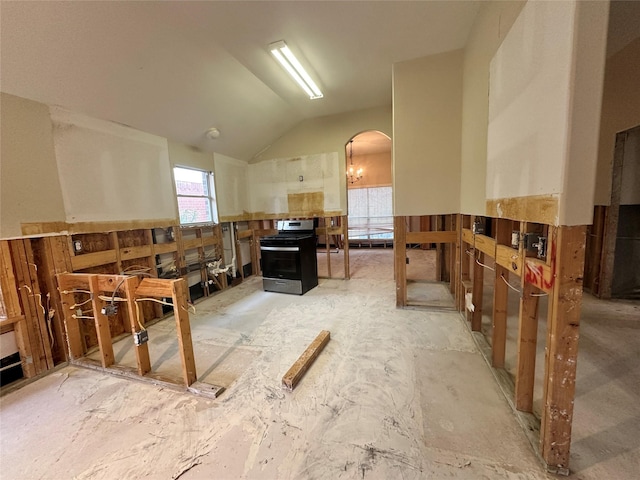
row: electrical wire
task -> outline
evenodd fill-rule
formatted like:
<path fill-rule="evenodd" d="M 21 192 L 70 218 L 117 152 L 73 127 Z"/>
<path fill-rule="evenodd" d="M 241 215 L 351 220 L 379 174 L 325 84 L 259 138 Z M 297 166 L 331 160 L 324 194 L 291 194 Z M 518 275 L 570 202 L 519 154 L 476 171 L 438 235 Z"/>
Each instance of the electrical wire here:
<path fill-rule="evenodd" d="M 93 297 L 92 297 L 87 300 L 83 302 L 74 304 L 70 307 L 70 310 L 74 310 L 75 308 L 80 307 L 88 303 L 93 301 Z"/>
<path fill-rule="evenodd" d="M 500 276 L 507 286 L 520 294 L 522 293 L 521 290 L 518 289 L 512 286 L 504 276 L 502 273 Z"/>
<path fill-rule="evenodd" d="M 90 294 L 94 293 L 88 290 L 76 289 L 73 290 L 64 290 L 60 292 L 63 294 L 71 294 L 80 293 Z"/>
<path fill-rule="evenodd" d="M 95 317 L 89 316 L 80 315 L 72 314 L 72 318 L 77 319 L 90 319 L 95 320 Z"/>

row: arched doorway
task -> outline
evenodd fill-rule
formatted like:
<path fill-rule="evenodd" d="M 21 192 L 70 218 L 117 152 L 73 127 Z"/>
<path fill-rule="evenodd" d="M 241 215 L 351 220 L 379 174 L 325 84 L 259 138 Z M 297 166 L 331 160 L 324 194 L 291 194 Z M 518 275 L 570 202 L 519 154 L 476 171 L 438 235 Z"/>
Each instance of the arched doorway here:
<path fill-rule="evenodd" d="M 363 277 L 374 275 L 373 268 L 377 268 L 376 276 L 380 276 L 380 268 L 385 267 L 385 275 L 393 275 L 392 248 L 393 244 L 392 174 L 391 139 L 380 131 L 366 131 L 353 136 L 345 146 L 345 153 L 347 172 L 348 233 L 350 253 L 350 276 Z M 377 255 L 382 259 L 380 249 L 386 249 L 384 259 L 380 261 L 372 262 L 372 256 Z"/>

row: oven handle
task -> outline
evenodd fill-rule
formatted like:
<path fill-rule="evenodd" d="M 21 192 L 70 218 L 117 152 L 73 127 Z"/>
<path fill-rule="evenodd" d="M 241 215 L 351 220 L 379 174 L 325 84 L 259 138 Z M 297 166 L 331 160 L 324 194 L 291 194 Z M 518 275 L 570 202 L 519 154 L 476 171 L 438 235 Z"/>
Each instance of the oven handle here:
<path fill-rule="evenodd" d="M 260 247 L 261 251 L 268 251 L 289 252 L 296 252 L 300 251 L 298 246 L 286 247 L 278 247 L 262 246 Z"/>

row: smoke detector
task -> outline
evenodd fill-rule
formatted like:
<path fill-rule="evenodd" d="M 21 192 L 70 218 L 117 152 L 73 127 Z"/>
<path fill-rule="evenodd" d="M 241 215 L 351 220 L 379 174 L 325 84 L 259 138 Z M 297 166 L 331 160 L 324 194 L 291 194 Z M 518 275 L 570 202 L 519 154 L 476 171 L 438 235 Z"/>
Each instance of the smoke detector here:
<path fill-rule="evenodd" d="M 206 135 L 208 139 L 214 140 L 218 138 L 219 138 L 220 134 L 219 128 L 213 127 L 206 131 Z"/>

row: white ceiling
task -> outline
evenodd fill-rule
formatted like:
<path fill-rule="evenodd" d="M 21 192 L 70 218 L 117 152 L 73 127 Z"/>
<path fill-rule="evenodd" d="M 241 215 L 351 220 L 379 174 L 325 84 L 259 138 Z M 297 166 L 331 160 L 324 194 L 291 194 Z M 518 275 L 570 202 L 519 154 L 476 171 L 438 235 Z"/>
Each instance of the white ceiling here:
<path fill-rule="evenodd" d="M 198 1 L 135 2 L 53 1 L 36 2 L 0 0 L 0 87 L 1 91 L 121 123 L 189 145 L 248 160 L 303 119 L 391 104 L 391 76 L 393 63 L 464 47 L 481 1 Z M 309 69 L 326 97 L 310 101 L 269 55 L 267 44 L 284 39 Z M 615 2 L 611 11 L 609 52 L 616 51 L 638 36 L 640 1 Z M 217 140 L 206 139 L 205 131 L 216 126 L 222 133 Z"/>
<path fill-rule="evenodd" d="M 303 119 L 391 104 L 392 63 L 464 47 L 480 3 L 471 1 L 305 1 L 115 2 L 1 1 L 1 61 L 0 84 L 2 91 L 120 123 L 207 150 L 247 160 Z M 325 95 L 323 99 L 309 100 L 269 55 L 268 43 L 284 39 L 310 70 Z M 204 132 L 215 125 L 222 132 L 218 140 L 208 140 Z"/>

